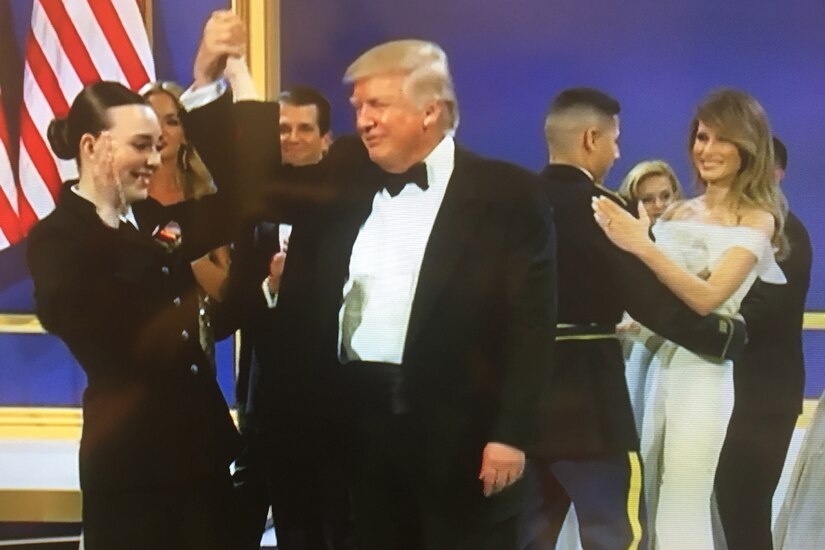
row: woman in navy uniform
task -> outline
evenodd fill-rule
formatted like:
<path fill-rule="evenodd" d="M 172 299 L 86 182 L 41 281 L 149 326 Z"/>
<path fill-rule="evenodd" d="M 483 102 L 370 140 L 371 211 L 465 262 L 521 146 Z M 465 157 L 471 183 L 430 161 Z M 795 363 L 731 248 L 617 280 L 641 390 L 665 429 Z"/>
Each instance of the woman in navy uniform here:
<path fill-rule="evenodd" d="M 89 377 L 83 399 L 84 422 L 79 454 L 85 545 L 87 549 L 136 548 L 215 549 L 232 548 L 232 486 L 228 466 L 238 450 L 237 433 L 207 358 L 199 343 L 199 296 L 189 263 L 227 240 L 236 201 L 225 190 L 210 196 L 165 207 L 147 196 L 150 178 L 160 164 L 160 128 L 155 114 L 139 95 L 116 83 L 100 82 L 84 88 L 74 101 L 67 117 L 51 122 L 48 139 L 57 157 L 78 160 L 79 179 L 64 183 L 55 210 L 31 231 L 27 259 L 34 283 L 37 313 L 44 327 L 64 341 Z"/>

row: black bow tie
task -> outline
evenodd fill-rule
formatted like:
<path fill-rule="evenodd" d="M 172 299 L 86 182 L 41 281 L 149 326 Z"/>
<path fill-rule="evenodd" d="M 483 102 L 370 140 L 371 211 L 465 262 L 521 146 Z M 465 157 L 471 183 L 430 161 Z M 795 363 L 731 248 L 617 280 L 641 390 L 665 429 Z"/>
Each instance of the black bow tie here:
<path fill-rule="evenodd" d="M 428 186 L 426 165 L 423 163 L 416 163 L 405 172 L 399 173 L 391 173 L 385 172 L 384 177 L 384 186 L 392 197 L 397 196 L 407 184 L 412 183 L 416 184 L 423 190 L 427 190 Z"/>

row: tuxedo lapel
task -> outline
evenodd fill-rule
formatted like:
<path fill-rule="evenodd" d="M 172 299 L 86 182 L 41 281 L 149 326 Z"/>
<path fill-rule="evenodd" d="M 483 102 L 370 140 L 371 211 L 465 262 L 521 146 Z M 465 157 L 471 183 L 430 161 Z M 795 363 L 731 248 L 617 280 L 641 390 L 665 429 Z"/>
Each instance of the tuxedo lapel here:
<path fill-rule="evenodd" d="M 429 315 L 439 295 L 443 291 L 456 264 L 460 258 L 462 249 L 466 241 L 473 233 L 480 220 L 486 204 L 478 192 L 478 186 L 483 185 L 482 176 L 473 170 L 474 164 L 470 154 L 457 147 L 454 169 L 428 241 L 422 263 L 409 322 L 405 348 L 414 343 Z"/>

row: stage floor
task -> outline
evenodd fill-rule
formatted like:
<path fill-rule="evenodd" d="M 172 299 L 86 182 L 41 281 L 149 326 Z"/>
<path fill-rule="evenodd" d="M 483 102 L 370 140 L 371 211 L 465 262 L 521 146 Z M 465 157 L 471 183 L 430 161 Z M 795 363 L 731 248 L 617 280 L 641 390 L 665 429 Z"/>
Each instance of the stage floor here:
<path fill-rule="evenodd" d="M 81 503 L 77 462 L 79 440 L 49 439 L 0 439 L 0 548 L 24 543 L 38 549 L 76 548 L 79 537 L 81 514 Z M 263 536 L 261 548 L 274 548 L 277 543 L 273 529 L 269 529 Z"/>
<path fill-rule="evenodd" d="M 22 432 L 0 431 L 0 549 L 21 543 L 39 549 L 76 548 L 81 519 L 81 503 L 77 462 L 79 430 L 68 429 L 39 431 L 35 429 Z M 774 497 L 774 521 L 782 504 L 796 459 L 805 434 L 805 422 L 800 422 L 793 436 L 784 470 Z M 577 547 L 574 525 L 568 525 L 563 533 L 564 541 L 558 548 L 572 549 Z M 262 543 L 264 548 L 273 548 L 277 544 L 274 532 L 270 529 L 265 533 Z M 31 437 L 39 433 L 44 437 Z"/>

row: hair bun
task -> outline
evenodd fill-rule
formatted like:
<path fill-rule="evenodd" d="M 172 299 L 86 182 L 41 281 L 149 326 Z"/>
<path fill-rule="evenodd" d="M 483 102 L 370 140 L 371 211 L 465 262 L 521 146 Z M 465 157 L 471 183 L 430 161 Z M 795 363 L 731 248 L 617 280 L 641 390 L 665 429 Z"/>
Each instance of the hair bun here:
<path fill-rule="evenodd" d="M 67 118 L 55 118 L 50 123 L 47 130 L 47 137 L 53 151 L 58 158 L 65 160 L 70 160 L 77 157 L 77 151 L 76 144 L 71 143 L 69 136 L 69 126 Z"/>

